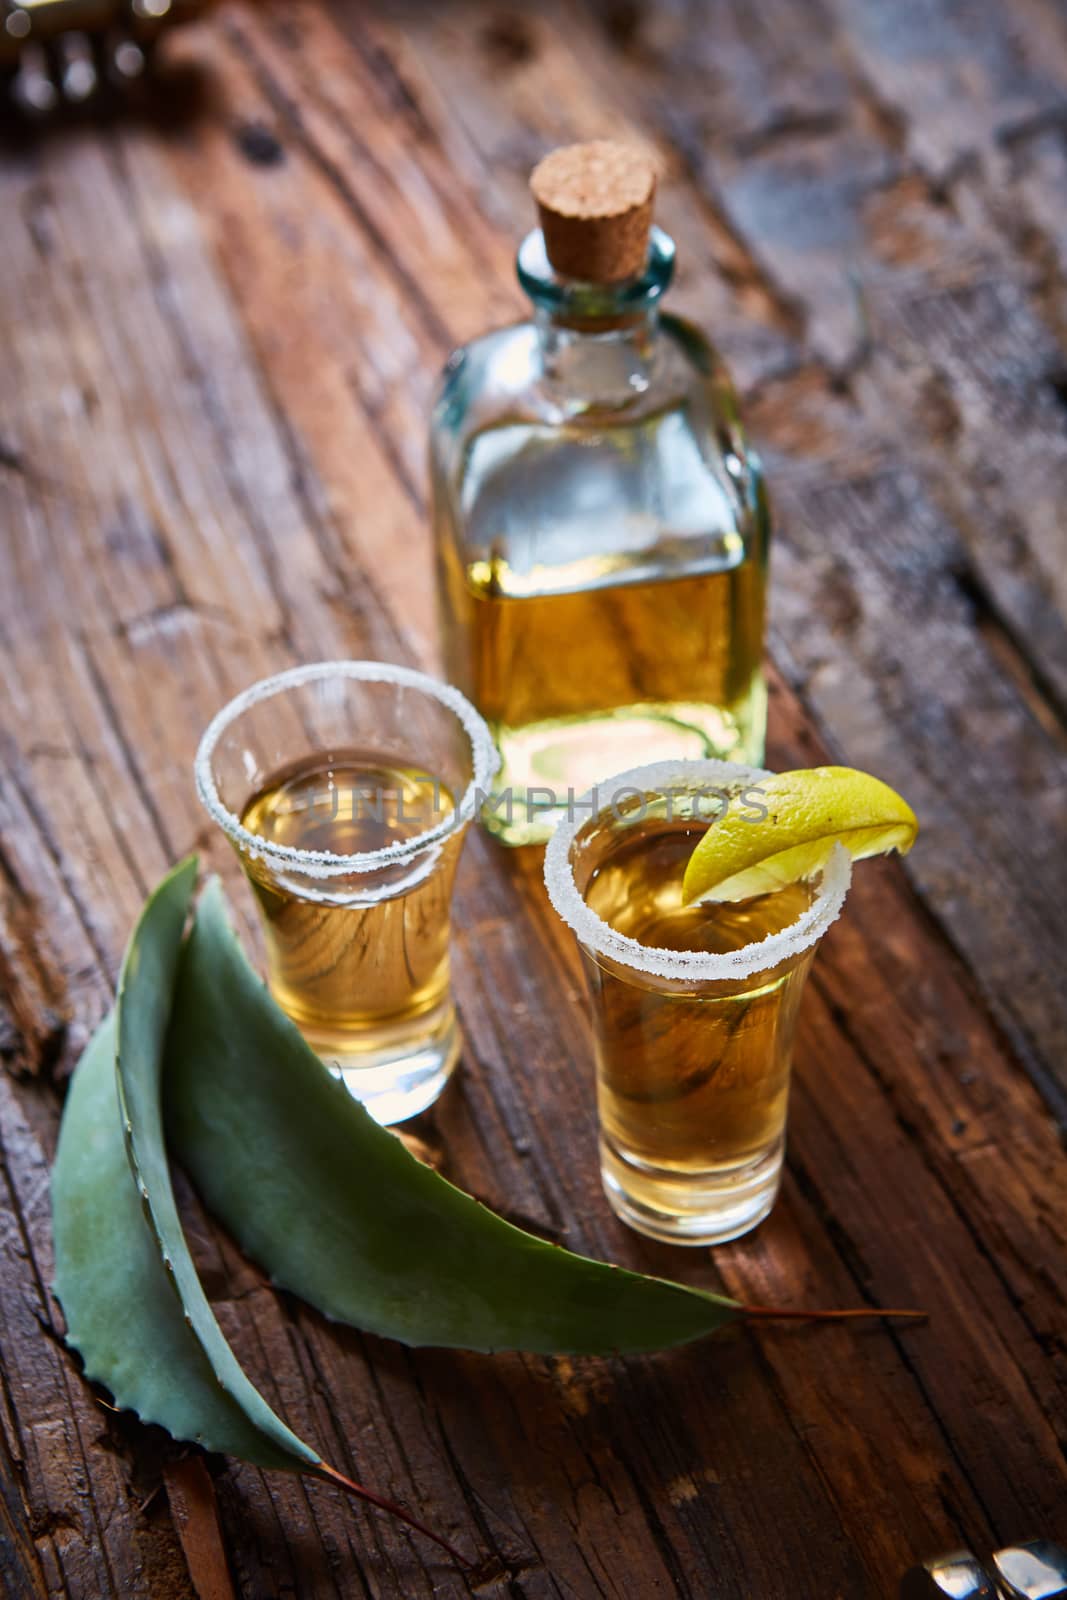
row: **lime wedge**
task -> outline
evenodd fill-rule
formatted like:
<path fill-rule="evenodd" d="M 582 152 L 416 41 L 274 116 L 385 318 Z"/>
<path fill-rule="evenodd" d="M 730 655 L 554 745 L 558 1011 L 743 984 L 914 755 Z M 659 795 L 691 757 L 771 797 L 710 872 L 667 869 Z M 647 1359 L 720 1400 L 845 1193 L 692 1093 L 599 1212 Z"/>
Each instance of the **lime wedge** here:
<path fill-rule="evenodd" d="M 683 885 L 683 902 L 688 904 L 698 900 L 735 901 L 779 890 L 811 875 L 823 867 L 839 841 L 855 859 L 910 849 L 919 828 L 913 810 L 892 788 L 870 775 L 844 767 L 819 767 L 771 775 L 733 800 L 725 812 L 701 838 L 687 864 Z"/>

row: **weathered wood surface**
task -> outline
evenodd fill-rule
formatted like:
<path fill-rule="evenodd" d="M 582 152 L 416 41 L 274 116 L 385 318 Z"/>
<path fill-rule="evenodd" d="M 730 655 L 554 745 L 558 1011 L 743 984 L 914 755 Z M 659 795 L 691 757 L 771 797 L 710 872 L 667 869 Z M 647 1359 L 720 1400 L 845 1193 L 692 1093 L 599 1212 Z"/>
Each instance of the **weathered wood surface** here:
<path fill-rule="evenodd" d="M 193 846 L 234 877 L 197 808 L 188 770 L 199 729 L 231 690 L 296 659 L 368 654 L 433 663 L 422 453 L 427 392 L 447 347 L 520 308 L 510 257 L 529 216 L 524 173 L 550 143 L 606 131 L 648 138 L 666 163 L 661 215 L 681 246 L 678 304 L 710 323 L 736 371 L 778 495 L 771 759 L 788 766 L 829 754 L 878 771 L 915 798 L 925 836 L 908 864 L 864 868 L 804 1001 L 786 1191 L 770 1223 L 709 1261 L 637 1241 L 612 1221 L 597 1187 L 589 1048 L 577 962 L 541 894 L 538 864 L 472 839 L 461 870 L 455 978 L 469 1044 L 463 1074 L 423 1131 L 457 1182 L 568 1245 L 768 1302 L 923 1304 L 931 1322 L 913 1329 L 761 1329 L 659 1359 L 578 1363 L 411 1352 L 343 1330 L 271 1292 L 208 1222 L 190 1210 L 204 1281 L 251 1375 L 298 1429 L 344 1468 L 420 1511 L 480 1560 L 470 1581 L 404 1532 L 323 1488 L 230 1467 L 214 1479 L 232 1577 L 243 1596 L 723 1597 L 729 1600 L 889 1597 L 908 1562 L 942 1548 L 1067 1532 L 1064 1158 L 1055 1123 L 1067 1106 L 1065 815 L 1067 373 L 1067 23 L 1056 0 L 794 0 L 510 7 L 346 3 L 227 7 L 171 49 L 177 71 L 158 116 L 6 139 L 0 183 L 3 374 L 0 402 L 0 986 L 0 1110 L 5 1190 L 0 1237 L 0 1573 L 10 1595 L 188 1595 L 191 1581 L 163 1490 L 166 1440 L 101 1408 L 63 1349 L 51 1281 L 47 1177 L 65 1076 L 105 1006 L 135 907 L 165 865 Z"/>

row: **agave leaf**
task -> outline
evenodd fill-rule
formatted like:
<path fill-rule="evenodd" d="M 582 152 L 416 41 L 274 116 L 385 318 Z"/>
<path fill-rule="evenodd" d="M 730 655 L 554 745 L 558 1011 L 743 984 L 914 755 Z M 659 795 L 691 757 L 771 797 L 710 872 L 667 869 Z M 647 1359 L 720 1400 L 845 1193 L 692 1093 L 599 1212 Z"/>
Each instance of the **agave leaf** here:
<path fill-rule="evenodd" d="M 160 1424 L 174 1436 L 269 1467 L 291 1466 L 222 1388 L 200 1344 L 186 1322 L 145 1215 L 126 1156 L 115 1079 L 115 1020 L 112 1014 L 93 1037 L 76 1069 L 67 1095 L 52 1183 L 56 1291 L 68 1324 L 68 1342 L 82 1354 L 87 1378 L 107 1386 L 119 1406 L 136 1411 L 143 1421 Z"/>
<path fill-rule="evenodd" d="M 736 1301 L 589 1260 L 531 1236 L 506 1222 L 412 1157 L 397 1138 L 378 1126 L 323 1066 L 250 968 L 228 921 L 218 880 L 206 888 L 182 956 L 167 1044 L 166 1117 L 170 1139 L 208 1204 L 277 1284 L 302 1296 L 331 1317 L 409 1344 L 587 1354 L 645 1351 L 688 1342 L 742 1315 Z"/>
<path fill-rule="evenodd" d="M 167 1429 L 173 1435 L 269 1468 L 304 1470 L 316 1464 L 318 1455 L 282 1425 L 253 1389 L 252 1393 L 275 1426 L 262 1427 L 218 1376 L 218 1345 L 234 1360 L 216 1323 L 204 1342 L 186 1318 L 175 1278 L 168 1272 L 127 1157 L 116 1074 L 120 1019 L 113 1011 L 95 1034 L 75 1070 L 65 1105 L 51 1183 L 56 1265 L 55 1287 L 67 1321 L 69 1342 L 81 1352 L 88 1378 L 106 1385 L 118 1404 Z M 123 974 L 125 1029 L 142 1064 L 159 1060 L 183 925 L 195 878 L 194 859 L 169 874 L 149 902 L 129 946 Z M 171 1253 L 193 1267 L 183 1240 Z"/>
<path fill-rule="evenodd" d="M 69 1342 L 83 1354 L 87 1376 L 108 1386 L 118 1405 L 166 1428 L 172 1435 L 267 1468 L 310 1473 L 336 1483 L 416 1527 L 454 1554 L 452 1547 L 401 1509 L 339 1474 L 279 1418 L 242 1370 L 206 1299 L 181 1229 L 163 1143 L 161 1081 L 164 1043 L 184 925 L 198 866 L 192 857 L 168 874 L 146 903 L 125 956 L 116 1009 L 97 1032 L 75 1070 L 65 1107 L 52 1183 L 57 1292 L 67 1320 Z"/>
<path fill-rule="evenodd" d="M 191 857 L 168 874 L 148 899 L 130 939 L 121 974 L 115 1010 L 115 1065 L 120 1137 L 124 1137 L 127 1172 L 164 1277 L 169 1304 L 206 1363 L 225 1406 L 212 1421 L 237 1422 L 237 1436 L 204 1440 L 209 1448 L 237 1455 L 263 1466 L 302 1471 L 318 1467 L 320 1457 L 282 1422 L 245 1374 L 223 1334 L 203 1290 L 179 1220 L 165 1151 L 161 1110 L 161 1078 L 165 1039 L 186 917 L 196 877 L 197 861 Z"/>

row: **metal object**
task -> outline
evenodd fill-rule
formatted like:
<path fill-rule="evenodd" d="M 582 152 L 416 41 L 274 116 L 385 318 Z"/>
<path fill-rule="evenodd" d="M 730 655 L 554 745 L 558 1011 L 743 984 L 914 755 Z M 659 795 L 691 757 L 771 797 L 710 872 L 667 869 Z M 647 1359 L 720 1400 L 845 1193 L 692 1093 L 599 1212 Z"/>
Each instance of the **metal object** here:
<path fill-rule="evenodd" d="M 900 1600 L 1067 1600 L 1067 1551 L 1048 1540 L 1036 1540 L 1004 1548 L 994 1553 L 989 1563 L 984 1564 L 970 1551 L 958 1551 L 935 1558 L 911 1569 L 902 1580 L 899 1592 Z"/>
<path fill-rule="evenodd" d="M 991 1560 L 1008 1600 L 1059 1600 L 1067 1595 L 1067 1553 L 1059 1546 L 1047 1540 L 1037 1540 L 998 1551 Z"/>
<path fill-rule="evenodd" d="M 900 1600 L 967 1600 L 1003 1600 L 995 1584 L 976 1557 L 965 1551 L 958 1551 L 934 1559 L 910 1570 L 900 1585 Z"/>
<path fill-rule="evenodd" d="M 6 79 L 13 101 L 30 115 L 47 114 L 63 102 L 76 106 L 89 100 L 108 86 L 122 87 L 144 74 L 155 42 L 165 30 L 201 14 L 210 0 L 0 0 L 0 90 Z"/>

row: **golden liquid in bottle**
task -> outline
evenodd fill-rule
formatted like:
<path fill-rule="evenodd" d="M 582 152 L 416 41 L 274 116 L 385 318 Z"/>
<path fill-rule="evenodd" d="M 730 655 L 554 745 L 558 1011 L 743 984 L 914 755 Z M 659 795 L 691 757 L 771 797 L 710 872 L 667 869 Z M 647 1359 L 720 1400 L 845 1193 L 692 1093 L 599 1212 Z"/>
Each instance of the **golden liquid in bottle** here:
<path fill-rule="evenodd" d="M 264 925 L 271 992 L 312 1045 L 325 1059 L 370 1059 L 410 1043 L 412 1049 L 453 1021 L 449 989 L 449 908 L 453 876 L 462 844 L 462 829 L 434 850 L 374 872 L 314 880 L 288 873 L 241 852 L 242 863 L 260 906 Z M 452 794 L 427 774 L 380 761 L 359 751 L 315 755 L 275 773 L 245 805 L 241 818 L 246 829 L 273 844 L 344 855 L 377 851 L 419 834 L 443 821 L 455 808 Z"/>
<path fill-rule="evenodd" d="M 779 1146 L 786 1119 L 793 1021 L 812 954 L 810 950 L 770 971 L 729 982 L 667 980 L 590 955 L 585 957 L 593 986 L 600 1112 L 606 1161 L 623 1161 L 627 1194 L 654 1207 L 661 1202 L 664 1177 L 721 1174 L 726 1178 Z M 800 884 L 734 905 L 682 906 L 681 887 L 685 866 L 702 830 L 690 821 L 651 820 L 628 827 L 616 850 L 607 853 L 585 890 L 585 900 L 603 921 L 645 945 L 663 949 L 726 953 L 789 927 L 812 901 L 812 886 Z"/>
<path fill-rule="evenodd" d="M 568 788 L 578 795 L 613 772 L 670 757 L 730 759 L 758 763 L 762 758 L 767 696 L 761 671 L 765 573 L 756 559 L 694 575 L 629 579 L 624 566 L 587 572 L 585 587 L 565 589 L 563 575 L 539 570 L 535 587 L 517 580 L 503 561 L 478 562 L 461 572 L 446 545 L 444 583 L 450 598 L 444 621 L 447 672 L 473 700 L 490 725 L 503 759 L 495 788 L 514 795 L 511 821 L 502 810 L 482 813 L 488 828 L 512 844 L 546 839 L 556 820 L 549 807 L 539 814 L 523 804 L 528 790 L 550 789 L 566 803 Z"/>

